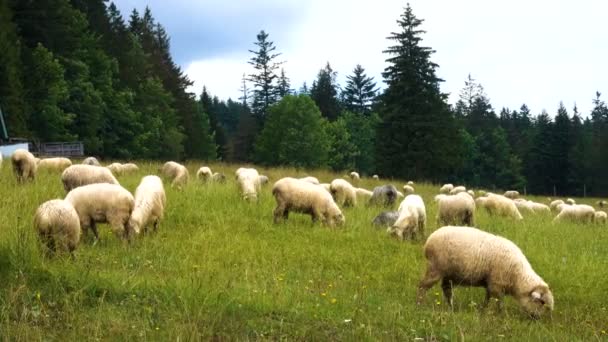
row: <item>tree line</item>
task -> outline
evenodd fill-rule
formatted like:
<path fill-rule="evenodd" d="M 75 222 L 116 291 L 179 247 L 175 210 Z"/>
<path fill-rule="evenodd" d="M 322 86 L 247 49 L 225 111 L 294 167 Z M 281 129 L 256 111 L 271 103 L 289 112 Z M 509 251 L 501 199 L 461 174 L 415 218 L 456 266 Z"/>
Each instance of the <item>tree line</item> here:
<path fill-rule="evenodd" d="M 600 152 L 608 145 L 608 108 L 598 92 L 594 98 L 592 111 L 585 117 L 574 107 L 569 111 L 562 103 L 554 116 L 544 112 L 534 115 L 525 104 L 515 110 L 505 108 L 495 111 L 481 85 L 470 76 L 465 82 L 458 103 L 450 105 L 440 87 L 442 80 L 436 74 L 438 65 L 432 61 L 433 49 L 423 45 L 422 19 L 417 18 L 409 4 L 398 19 L 399 30 L 388 37 L 389 45 L 385 51 L 387 66 L 381 76 L 386 86 L 382 91 L 361 65 L 356 65 L 342 88 L 336 81 L 337 74 L 328 62 L 318 73 L 312 84 L 293 89 L 284 69 L 280 53 L 265 31 L 258 32 L 251 53 L 252 74 L 243 75 L 240 99 L 221 100 L 203 88 L 201 95 L 188 92 L 192 83 L 171 57 L 169 37 L 163 26 L 155 20 L 149 7 L 141 14 L 134 9 L 126 20 L 114 4 L 103 0 L 0 0 L 0 96 L 0 103 L 11 135 L 43 141 L 82 140 L 87 154 L 112 158 L 187 159 L 218 160 L 301 167 L 327 167 L 336 170 L 357 170 L 361 173 L 438 182 L 451 182 L 492 189 L 514 189 L 542 194 L 600 195 L 608 193 L 608 185 L 603 176 L 608 170 L 608 156 Z"/>

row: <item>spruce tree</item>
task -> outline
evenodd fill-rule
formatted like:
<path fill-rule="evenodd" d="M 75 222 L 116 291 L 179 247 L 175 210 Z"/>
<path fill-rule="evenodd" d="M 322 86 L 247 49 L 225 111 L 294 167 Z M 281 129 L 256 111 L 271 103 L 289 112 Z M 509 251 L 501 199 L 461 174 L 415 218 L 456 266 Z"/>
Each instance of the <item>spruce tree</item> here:
<path fill-rule="evenodd" d="M 277 89 L 278 95 L 281 98 L 292 93 L 292 89 L 290 87 L 290 82 L 289 78 L 285 75 L 285 73 L 284 69 L 281 69 L 281 73 L 278 80 L 278 85 Z"/>
<path fill-rule="evenodd" d="M 338 97 L 338 92 L 339 88 L 336 81 L 337 73 L 333 71 L 328 61 L 325 67 L 319 71 L 316 81 L 314 81 L 310 91 L 310 96 L 315 102 L 324 117 L 331 121 L 337 119 L 341 111 L 340 104 Z"/>
<path fill-rule="evenodd" d="M 352 75 L 347 76 L 346 86 L 342 93 L 342 99 L 345 109 L 354 113 L 369 115 L 371 112 L 371 108 L 373 103 L 376 98 L 378 91 L 378 89 L 372 77 L 368 77 L 365 73 L 365 69 L 360 65 L 358 64 L 353 71 Z"/>
<path fill-rule="evenodd" d="M 258 50 L 248 50 L 255 55 L 247 62 L 252 65 L 256 73 L 250 74 L 248 80 L 253 83 L 253 99 L 251 105 L 251 111 L 258 119 L 260 123 L 263 123 L 269 107 L 277 101 L 278 95 L 278 88 L 276 82 L 278 76 L 276 73 L 281 63 L 274 60 L 282 54 L 274 52 L 276 49 L 273 42 L 268 40 L 269 34 L 262 30 L 257 36 L 257 40 L 254 44 L 258 47 Z"/>

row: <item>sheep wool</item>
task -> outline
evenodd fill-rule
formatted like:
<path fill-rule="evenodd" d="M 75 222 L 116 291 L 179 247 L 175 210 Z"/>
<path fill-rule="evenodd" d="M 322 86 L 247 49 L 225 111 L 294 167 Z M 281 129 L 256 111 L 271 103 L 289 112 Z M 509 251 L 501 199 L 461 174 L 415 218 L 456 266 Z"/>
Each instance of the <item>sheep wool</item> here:
<path fill-rule="evenodd" d="M 408 195 L 401 203 L 398 209 L 399 216 L 393 225 L 387 229 L 387 233 L 396 236 L 402 240 L 409 239 L 416 240 L 418 237 L 423 238 L 426 224 L 426 209 L 423 201 L 421 197 L 417 195 Z"/>
<path fill-rule="evenodd" d="M 360 198 L 364 200 L 368 200 L 369 199 L 373 196 L 373 192 L 363 188 L 355 188 L 356 194 L 359 200 L 359 198 Z"/>
<path fill-rule="evenodd" d="M 217 173 L 217 172 L 212 175 L 211 180 L 218 183 L 225 183 L 226 181 L 226 176 L 222 173 Z"/>
<path fill-rule="evenodd" d="M 24 149 L 18 149 L 13 152 L 11 159 L 14 173 L 16 177 L 18 182 L 22 183 L 28 180 L 34 180 L 37 169 L 37 164 L 36 159 L 33 154 L 28 151 Z"/>
<path fill-rule="evenodd" d="M 142 231 L 146 233 L 148 225 L 153 225 L 155 231 L 157 231 L 159 223 L 162 219 L 164 215 L 164 211 L 166 204 L 166 195 L 162 181 L 158 176 L 150 175 L 142 178 L 140 183 L 135 192 L 134 202 L 134 208 L 129 220 L 129 229 L 139 235 Z"/>
<path fill-rule="evenodd" d="M 533 269 L 522 251 L 511 241 L 475 228 L 465 227 L 445 226 L 432 233 L 427 240 L 424 247 L 424 254 L 427 260 L 427 267 L 426 272 L 418 287 L 417 301 L 420 305 L 427 291 L 440 280 L 445 298 L 449 305 L 453 306 L 452 289 L 454 285 L 486 287 L 486 306 L 492 297 L 501 300 L 503 295 L 512 295 L 518 302 L 521 308 L 532 317 L 538 317 L 547 312 L 553 310 L 554 302 L 552 292 L 547 284 Z"/>
<path fill-rule="evenodd" d="M 311 176 L 306 176 L 308 177 L 299 178 L 299 180 L 307 182 L 314 184 L 320 184 L 319 180 L 315 177 Z"/>
<path fill-rule="evenodd" d="M 200 180 L 203 182 L 207 182 L 213 175 L 213 174 L 210 168 L 206 166 L 204 166 L 198 169 L 196 176 L 198 177 L 196 178 Z"/>
<path fill-rule="evenodd" d="M 371 198 L 369 200 L 368 205 L 371 205 L 387 207 L 392 207 L 395 203 L 398 197 L 397 191 L 396 187 L 390 184 L 379 186 L 374 188 Z"/>
<path fill-rule="evenodd" d="M 349 174 L 349 175 L 352 181 L 355 182 L 359 181 L 360 179 L 360 174 L 354 171 Z"/>
<path fill-rule="evenodd" d="M 409 184 L 403 186 L 403 191 L 404 195 L 407 195 L 415 193 L 415 190 L 413 186 Z"/>
<path fill-rule="evenodd" d="M 507 191 L 502 195 L 510 199 L 515 199 L 519 197 L 520 195 L 518 191 L 512 190 L 508 190 L 510 191 Z"/>
<path fill-rule="evenodd" d="M 553 222 L 566 221 L 577 223 L 593 223 L 595 216 L 595 210 L 592 206 L 586 205 L 578 204 L 570 205 L 566 204 L 562 206 L 561 204 L 562 208 L 558 215 L 554 218 Z"/>
<path fill-rule="evenodd" d="M 330 190 L 333 197 L 338 205 L 342 207 L 357 206 L 357 195 L 356 188 L 352 186 L 349 182 L 343 179 L 334 179 L 330 184 Z"/>
<path fill-rule="evenodd" d="M 462 186 L 456 186 L 448 193 L 451 195 L 455 195 L 462 192 L 467 192 L 466 187 Z"/>
<path fill-rule="evenodd" d="M 39 170 L 45 169 L 52 171 L 62 171 L 68 167 L 72 165 L 71 159 L 60 157 L 55 158 L 44 158 L 39 161 L 37 166 Z"/>
<path fill-rule="evenodd" d="M 375 180 L 379 180 L 379 176 L 376 174 L 375 174 L 371 177 Z"/>
<path fill-rule="evenodd" d="M 108 168 L 114 175 L 119 176 L 123 174 L 123 165 L 120 163 L 115 162 L 107 166 L 106 168 Z"/>
<path fill-rule="evenodd" d="M 161 170 L 162 175 L 171 180 L 171 186 L 181 189 L 186 185 L 189 179 L 189 172 L 185 166 L 173 161 L 169 161 L 164 164 Z"/>
<path fill-rule="evenodd" d="M 606 212 L 599 210 L 601 211 L 596 211 L 594 214 L 594 222 L 597 224 L 606 224 L 608 220 L 608 216 Z"/>
<path fill-rule="evenodd" d="M 82 164 L 89 165 L 97 166 L 101 166 L 101 165 L 98 160 L 94 157 L 88 157 L 83 160 Z"/>
<path fill-rule="evenodd" d="M 396 211 L 384 211 L 377 215 L 372 221 L 372 225 L 380 227 L 390 227 L 395 223 L 399 216 L 399 213 Z"/>
<path fill-rule="evenodd" d="M 79 217 L 75 209 L 69 202 L 59 199 L 55 199 L 46 202 L 39 206 L 34 217 L 34 226 L 42 243 L 45 245 L 47 254 L 51 255 L 56 252 L 61 251 L 65 251 L 71 253 L 76 249 L 80 240 L 81 231 Z"/>
<path fill-rule="evenodd" d="M 438 202 L 437 222 L 438 226 L 451 225 L 457 225 L 474 226 L 475 224 L 474 217 L 476 206 L 474 199 L 468 194 L 463 192 L 456 195 L 443 195 Z"/>
<path fill-rule="evenodd" d="M 277 203 L 277 206 L 274 211 L 274 222 L 277 223 L 288 218 L 289 211 L 310 214 L 313 222 L 320 220 L 324 224 L 331 226 L 342 225 L 346 220 L 330 194 L 321 187 L 317 185 L 290 177 L 286 177 L 281 179 L 275 183 L 272 189 L 272 193 Z"/>
<path fill-rule="evenodd" d="M 565 203 L 571 205 L 572 205 L 576 204 L 575 200 L 571 198 L 567 198 L 569 199 L 566 199 Z"/>
<path fill-rule="evenodd" d="M 506 217 L 517 220 L 521 220 L 523 218 L 513 200 L 507 198 L 501 195 L 489 193 L 485 197 L 481 197 L 476 200 L 476 204 L 481 207 L 484 207 L 489 214 L 492 215 Z"/>
<path fill-rule="evenodd" d="M 258 197 L 261 187 L 259 174 L 257 170 L 253 168 L 239 168 L 236 173 L 237 175 L 237 181 L 242 195 L 245 200 L 250 201 L 257 201 Z"/>
<path fill-rule="evenodd" d="M 453 184 L 447 183 L 448 184 L 444 184 L 439 190 L 440 194 L 449 194 L 451 190 L 453 190 L 454 187 Z"/>
<path fill-rule="evenodd" d="M 68 192 L 78 187 L 85 185 L 98 183 L 119 184 L 119 183 L 110 170 L 104 167 L 81 164 L 77 164 L 70 166 L 63 171 L 61 178 L 65 191 Z"/>
<path fill-rule="evenodd" d="M 558 210 L 558 206 L 561 205 L 565 204 L 566 203 L 562 200 L 555 200 L 551 202 L 549 206 L 551 211 L 556 211 Z"/>
<path fill-rule="evenodd" d="M 135 163 L 124 163 L 126 164 L 122 164 L 122 170 L 123 174 L 134 172 L 136 172 L 140 169 L 139 168 Z"/>

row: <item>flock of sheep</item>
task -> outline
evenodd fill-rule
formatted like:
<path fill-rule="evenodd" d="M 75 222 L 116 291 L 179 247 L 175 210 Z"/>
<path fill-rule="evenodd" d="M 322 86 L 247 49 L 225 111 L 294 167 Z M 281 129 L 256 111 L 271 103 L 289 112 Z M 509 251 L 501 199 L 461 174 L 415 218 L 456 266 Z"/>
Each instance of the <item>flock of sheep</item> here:
<path fill-rule="evenodd" d="M 454 285 L 486 287 L 486 305 L 491 298 L 501 299 L 505 295 L 512 295 L 529 316 L 537 317 L 553 309 L 553 297 L 549 286 L 535 272 L 520 249 L 509 240 L 474 228 L 476 210 L 484 208 L 490 215 L 522 220 L 522 214 L 557 213 L 554 221 L 566 220 L 585 223 L 606 223 L 607 216 L 604 211 L 596 211 L 592 206 L 576 204 L 573 199 L 553 201 L 548 205 L 519 198 L 518 191 L 507 191 L 502 195 L 478 191 L 477 195 L 464 187 L 445 183 L 434 200 L 437 204 L 437 223 L 440 228 L 428 236 L 423 250 L 427 261 L 427 269 L 418 287 L 417 303 L 421 303 L 427 290 L 441 280 L 441 287 L 448 303 L 452 306 L 452 289 Z M 19 182 L 34 178 L 37 168 L 48 168 L 62 170 L 61 180 L 67 194 L 64 200 L 56 199 L 43 203 L 35 213 L 34 224 L 41 240 L 51 253 L 59 249 L 73 252 L 77 247 L 81 233 L 91 229 L 97 240 L 98 234 L 95 223 L 108 223 L 117 237 L 128 240 L 152 227 L 156 230 L 163 217 L 166 199 L 162 181 L 157 175 L 144 176 L 133 195 L 120 185 L 115 176 L 138 170 L 137 165 L 115 163 L 103 168 L 95 158 L 86 158 L 82 164 L 74 165 L 67 158 L 51 158 L 39 160 L 26 150 L 17 150 L 12 156 L 13 169 Z M 356 187 L 360 179 L 358 172 L 350 172 L 350 182 L 342 178 L 335 179 L 330 183 L 321 183 L 314 177 L 295 178 L 287 177 L 277 180 L 271 189 L 277 205 L 273 212 L 275 224 L 287 220 L 290 212 L 309 214 L 314 222 L 318 221 L 331 227 L 343 225 L 346 220 L 340 208 L 357 206 L 363 200 L 369 206 L 391 208 L 402 198 L 397 210 L 380 212 L 372 221 L 373 225 L 386 227 L 387 233 L 402 240 L 424 240 L 427 217 L 424 199 L 415 193 L 414 183 L 410 181 L 399 191 L 395 186 L 388 184 L 369 190 Z M 253 168 L 240 168 L 234 173 L 242 198 L 248 201 L 257 201 L 263 185 L 270 180 Z M 171 161 L 164 164 L 159 171 L 174 187 L 181 188 L 190 180 L 186 166 Z M 197 171 L 197 178 L 205 182 L 225 182 L 226 177 L 204 166 Z M 598 205 L 602 207 L 607 203 L 600 201 Z"/>

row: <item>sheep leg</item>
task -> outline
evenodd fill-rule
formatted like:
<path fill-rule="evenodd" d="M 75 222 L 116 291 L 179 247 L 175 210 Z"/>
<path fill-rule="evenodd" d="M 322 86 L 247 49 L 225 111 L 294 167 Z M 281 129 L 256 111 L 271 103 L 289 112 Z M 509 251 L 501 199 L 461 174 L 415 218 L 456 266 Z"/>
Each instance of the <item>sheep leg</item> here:
<path fill-rule="evenodd" d="M 427 290 L 434 286 L 441 278 L 441 274 L 435 269 L 433 265 L 429 263 L 427 266 L 427 269 L 425 275 L 418 285 L 417 302 L 418 306 L 422 303 L 425 296 Z"/>
<path fill-rule="evenodd" d="M 279 204 L 275 209 L 273 215 L 274 213 L 274 223 L 280 223 L 282 218 L 283 219 L 284 219 L 286 214 L 286 209 L 285 205 Z"/>
<path fill-rule="evenodd" d="M 153 226 L 155 234 L 158 230 L 159 222 L 161 220 L 157 219 L 154 222 Z"/>
<path fill-rule="evenodd" d="M 445 278 L 442 281 L 441 285 L 445 299 L 449 306 L 453 309 L 453 295 L 452 290 L 453 286 L 452 281 Z"/>
<path fill-rule="evenodd" d="M 98 229 L 97 231 L 96 222 L 92 220 L 91 219 L 90 226 L 90 227 L 94 235 L 95 239 L 94 244 L 93 242 L 94 246 L 99 240 Z"/>
<path fill-rule="evenodd" d="M 484 309 L 488 307 L 490 303 L 490 299 L 492 298 L 496 298 L 497 300 L 498 307 L 499 311 L 502 311 L 502 293 L 498 290 L 494 288 L 491 286 L 487 286 L 486 289 L 486 296 L 485 301 L 482 307 Z"/>

